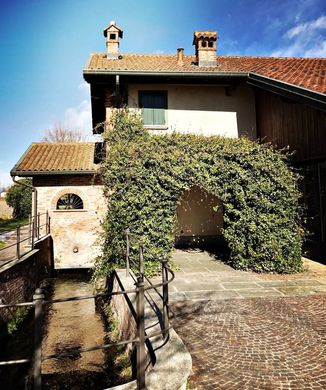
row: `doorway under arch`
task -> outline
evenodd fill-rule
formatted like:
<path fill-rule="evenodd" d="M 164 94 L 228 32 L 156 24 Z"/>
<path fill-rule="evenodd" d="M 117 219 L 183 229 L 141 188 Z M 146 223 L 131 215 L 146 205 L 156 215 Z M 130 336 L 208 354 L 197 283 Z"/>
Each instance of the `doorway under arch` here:
<path fill-rule="evenodd" d="M 177 207 L 177 227 L 175 233 L 175 247 L 215 247 L 223 244 L 223 236 L 222 232 L 223 226 L 223 205 L 221 199 L 198 186 L 194 186 L 183 193 Z"/>

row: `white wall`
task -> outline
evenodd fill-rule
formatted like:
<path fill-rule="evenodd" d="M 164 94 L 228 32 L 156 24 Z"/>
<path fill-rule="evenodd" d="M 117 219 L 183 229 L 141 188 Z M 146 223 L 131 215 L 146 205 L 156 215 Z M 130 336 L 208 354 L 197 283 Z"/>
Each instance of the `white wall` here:
<path fill-rule="evenodd" d="M 154 84 L 150 85 L 144 85 L 130 84 L 128 91 L 128 106 L 133 109 L 138 109 L 138 90 L 168 91 L 168 109 L 166 113 L 166 117 L 167 129 L 159 131 L 176 131 L 186 133 L 193 133 L 207 135 L 219 135 L 229 137 L 238 137 L 241 135 L 247 135 L 252 139 L 256 139 L 256 116 L 254 95 L 250 87 L 244 86 L 240 86 L 234 89 L 227 88 L 228 94 L 225 87 L 217 86 L 199 86 Z"/>

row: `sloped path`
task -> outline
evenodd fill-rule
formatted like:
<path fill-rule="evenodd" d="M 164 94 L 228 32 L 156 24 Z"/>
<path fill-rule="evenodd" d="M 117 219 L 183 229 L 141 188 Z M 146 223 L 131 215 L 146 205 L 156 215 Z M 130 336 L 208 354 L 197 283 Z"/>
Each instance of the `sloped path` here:
<path fill-rule="evenodd" d="M 47 331 L 42 343 L 42 354 L 47 355 L 56 354 L 70 350 L 75 351 L 79 349 L 103 344 L 105 334 L 103 325 L 99 315 L 95 311 L 95 304 L 94 299 L 86 299 L 88 300 L 73 301 L 54 304 L 50 308 L 49 316 L 46 327 Z M 90 352 L 77 354 L 62 358 L 46 360 L 42 362 L 42 381 L 44 389 L 62 388 L 63 382 L 67 388 L 72 389 L 86 388 L 85 385 L 88 384 L 89 388 L 96 388 L 94 384 L 104 379 L 105 359 L 103 350 L 98 350 Z M 83 280 L 75 279 L 66 279 L 63 278 L 55 280 L 53 299 L 81 296 L 93 295 L 92 284 Z"/>
<path fill-rule="evenodd" d="M 16 250 L 17 236 L 16 230 L 4 233 L 0 233 L 0 240 L 5 242 L 6 247 L 0 250 L 0 266 L 5 264 L 17 258 L 16 254 L 17 254 Z M 29 251 L 31 248 L 30 244 L 28 240 L 25 240 L 30 236 L 29 225 L 25 225 L 21 227 L 20 236 L 20 240 L 24 240 L 20 245 L 20 254 L 21 256 L 25 253 Z"/>

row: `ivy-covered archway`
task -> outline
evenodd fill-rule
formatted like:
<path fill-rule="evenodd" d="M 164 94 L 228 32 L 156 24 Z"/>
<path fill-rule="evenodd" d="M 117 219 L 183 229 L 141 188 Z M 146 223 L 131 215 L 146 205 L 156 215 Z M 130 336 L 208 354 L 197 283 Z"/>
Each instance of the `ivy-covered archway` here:
<path fill-rule="evenodd" d="M 106 135 L 108 146 L 108 154 L 102 170 L 106 194 L 108 198 L 108 212 L 104 225 L 104 244 L 103 255 L 96 261 L 95 275 L 107 274 L 117 265 L 123 265 L 125 260 L 125 244 L 124 231 L 129 227 L 135 236 L 144 242 L 146 266 L 148 272 L 156 270 L 158 265 L 155 259 L 170 256 L 174 243 L 174 229 L 176 222 L 176 210 L 181 194 L 192 187 L 197 186 L 218 197 L 223 201 L 224 213 L 224 237 L 230 250 L 229 264 L 238 269 L 251 269 L 258 272 L 293 272 L 301 270 L 301 253 L 302 231 L 300 223 L 299 191 L 297 187 L 298 176 L 287 164 L 287 155 L 273 149 L 271 145 L 262 145 L 244 138 L 208 137 L 174 133 L 170 135 L 151 135 L 144 129 L 138 117 L 120 110 L 115 116 L 110 130 Z"/>

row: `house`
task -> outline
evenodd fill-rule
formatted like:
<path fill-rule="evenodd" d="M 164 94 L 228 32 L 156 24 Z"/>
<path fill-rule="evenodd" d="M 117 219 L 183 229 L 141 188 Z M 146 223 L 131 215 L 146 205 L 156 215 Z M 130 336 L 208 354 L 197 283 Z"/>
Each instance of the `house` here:
<path fill-rule="evenodd" d="M 113 21 L 104 30 L 107 49 L 105 53 L 95 53 L 91 55 L 83 71 L 84 79 L 90 84 L 93 127 L 93 133 L 102 133 L 115 110 L 124 106 L 142 115 L 144 125 L 149 132 L 164 134 L 173 131 L 230 137 L 246 136 L 253 140 L 259 139 L 263 142 L 271 142 L 281 148 L 288 147 L 295 152 L 293 162 L 303 173 L 304 200 L 307 207 L 307 227 L 313 233 L 307 244 L 312 257 L 321 259 L 326 257 L 326 129 L 326 59 L 253 57 L 245 56 L 218 56 L 217 51 L 217 32 L 197 31 L 193 34 L 194 55 L 186 55 L 180 47 L 174 55 L 142 54 L 125 54 L 119 50 L 123 32 Z M 106 212 L 99 175 L 97 151 L 103 144 L 33 144 L 12 170 L 12 175 L 33 177 L 33 185 L 37 188 L 38 208 L 41 212 L 48 209 L 52 218 L 52 233 L 54 237 L 55 263 L 56 268 L 89 267 L 96 252 L 95 234 L 99 227 L 99 221 Z M 199 188 L 193 188 L 183 196 L 177 212 L 179 223 L 176 234 L 179 242 L 191 242 L 195 237 L 204 242 L 220 236 L 223 225 L 223 214 L 214 211 L 211 206 L 219 201 Z"/>
<path fill-rule="evenodd" d="M 326 98 L 326 59 L 318 58 L 285 58 L 234 56 L 218 56 L 217 51 L 217 32 L 197 31 L 193 34 L 194 55 L 185 55 L 183 48 L 177 48 L 175 55 L 141 54 L 125 54 L 118 49 L 124 32 L 112 21 L 104 31 L 106 39 L 107 53 L 92 53 L 83 71 L 85 80 L 90 84 L 93 124 L 96 133 L 104 130 L 100 123 L 108 121 L 115 108 L 125 105 L 141 113 L 144 125 L 150 132 L 163 133 L 174 131 L 233 137 L 246 136 L 254 140 L 259 139 L 263 142 L 271 142 L 280 148 L 289 147 L 290 151 L 294 151 L 293 164 L 300 169 L 304 176 L 303 187 L 305 204 L 307 208 L 307 227 L 311 234 L 307 242 L 307 249 L 310 256 L 321 259 L 326 258 Z M 179 234 L 187 236 L 192 234 L 196 228 L 191 222 L 187 233 L 181 226 Z M 184 215 L 178 219 L 185 221 Z"/>
<path fill-rule="evenodd" d="M 100 224 L 104 217 L 106 209 L 106 204 L 98 171 L 99 161 L 96 144 L 92 143 L 33 143 L 11 171 L 12 176 L 33 177 L 34 199 L 37 204 L 37 211 L 42 214 L 48 211 L 51 219 L 51 233 L 54 245 L 54 264 L 56 269 L 91 268 L 95 257 L 101 252 L 97 241 Z"/>

